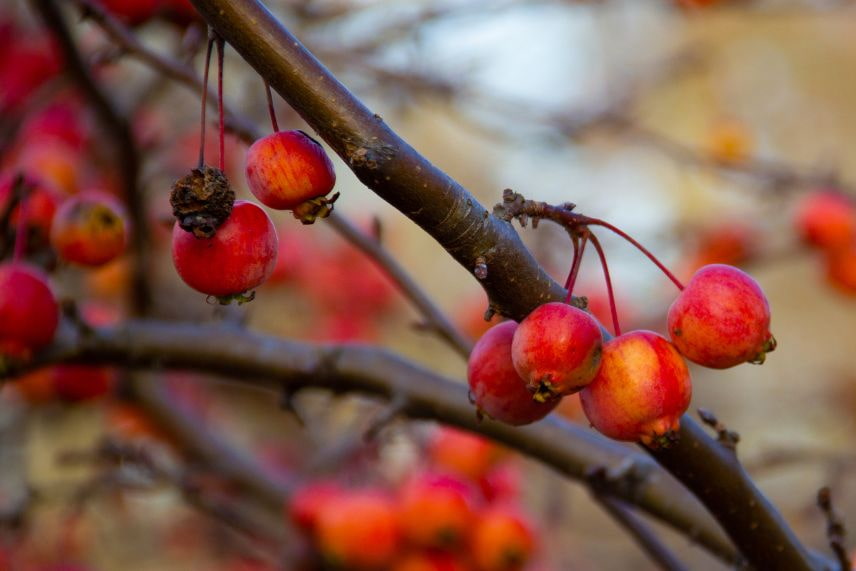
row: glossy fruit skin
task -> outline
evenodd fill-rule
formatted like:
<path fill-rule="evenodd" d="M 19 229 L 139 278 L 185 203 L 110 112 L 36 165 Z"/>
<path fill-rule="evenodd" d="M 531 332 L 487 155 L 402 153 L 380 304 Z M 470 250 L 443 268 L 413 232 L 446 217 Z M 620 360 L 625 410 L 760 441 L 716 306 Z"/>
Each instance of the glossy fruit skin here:
<path fill-rule="evenodd" d="M 746 362 L 763 362 L 765 354 L 775 348 L 775 341 L 770 332 L 770 310 L 768 302 L 758 283 L 746 273 L 732 266 L 712 264 L 698 270 L 669 308 L 667 319 L 668 327 L 672 341 L 680 353 L 695 363 L 711 368 L 724 369 Z"/>
<path fill-rule="evenodd" d="M 577 392 L 594 378 L 600 364 L 602 348 L 602 335 L 598 323 L 586 312 L 564 303 L 552 302 L 538 307 L 521 322 L 514 334 L 511 351 L 514 366 L 536 400 L 542 401 Z"/>
<path fill-rule="evenodd" d="M 301 131 L 281 131 L 262 138 L 253 143 L 247 151 L 246 174 L 250 190 L 262 203 L 271 208 L 284 210 L 293 208 L 308 200 L 327 195 L 335 185 L 335 174 L 332 163 L 321 145 Z"/>
<path fill-rule="evenodd" d="M 585 415 L 596 430 L 612 439 L 656 445 L 679 427 L 679 419 L 689 406 L 692 391 L 690 375 L 686 363 L 675 347 L 661 336 L 651 331 L 637 330 L 618 336 L 605 343 L 601 368 L 593 382 L 579 393 Z"/>
<path fill-rule="evenodd" d="M 89 191 L 71 197 L 62 203 L 55 216 L 51 232 L 51 244 L 62 259 L 83 266 L 94 267 L 103 265 L 119 257 L 125 250 L 128 239 L 127 216 L 123 207 L 112 195 L 96 191 Z"/>
<path fill-rule="evenodd" d="M 541 419 L 557 406 L 559 399 L 552 399 L 546 402 L 539 402 L 534 400 L 524 381 L 518 373 L 512 361 L 512 340 L 518 327 L 515 321 L 507 321 L 496 325 L 486 332 L 476 344 L 469 357 L 467 375 L 471 394 L 479 411 L 498 421 L 517 426 L 528 424 Z"/>
<path fill-rule="evenodd" d="M 475 490 L 463 480 L 447 475 L 422 473 L 415 476 L 403 487 L 399 501 L 399 514 L 404 536 L 413 545 L 425 548 L 446 549 L 454 549 L 465 544 L 474 520 Z"/>
<path fill-rule="evenodd" d="M 524 568 L 536 550 L 536 537 L 532 527 L 524 517 L 512 507 L 498 506 L 489 509 L 481 514 L 473 533 L 472 550 L 472 558 L 479 571 L 518 571 Z"/>
<path fill-rule="evenodd" d="M 316 531 L 316 537 L 318 548 L 325 560 L 336 568 L 363 571 L 371 571 L 383 569 L 393 561 L 400 542 L 400 530 L 395 506 L 389 498 L 381 493 L 369 490 L 359 490 L 341 496 L 337 502 L 329 502 L 319 514 Z"/>
<path fill-rule="evenodd" d="M 59 321 L 59 308 L 46 276 L 37 268 L 24 263 L 0 263 L 0 355 L 9 353 L 22 357 L 48 344 L 53 340 Z"/>
<path fill-rule="evenodd" d="M 831 250 L 849 246 L 856 240 L 856 206 L 852 200 L 840 193 L 827 190 L 821 190 L 806 195 L 798 205 L 795 220 L 796 229 L 804 242 L 808 245 L 826 250 Z"/>
<path fill-rule="evenodd" d="M 231 213 L 212 238 L 196 239 L 192 233 L 185 232 L 176 223 L 173 229 L 172 256 L 177 271 L 187 285 L 207 295 L 220 297 L 240 294 L 258 286 L 271 274 L 276 263 L 278 243 L 276 232 L 272 222 L 266 213 L 254 203 L 236 200 Z"/>

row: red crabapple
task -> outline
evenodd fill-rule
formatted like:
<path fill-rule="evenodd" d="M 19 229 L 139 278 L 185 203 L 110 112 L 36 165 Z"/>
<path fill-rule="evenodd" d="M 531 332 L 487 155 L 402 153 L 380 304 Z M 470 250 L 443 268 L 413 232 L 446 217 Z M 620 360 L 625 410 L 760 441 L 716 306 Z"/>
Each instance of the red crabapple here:
<path fill-rule="evenodd" d="M 225 298 L 240 295 L 264 282 L 271 273 L 276 263 L 278 240 L 272 221 L 262 209 L 252 202 L 235 201 L 230 215 L 217 230 L 212 238 L 196 238 L 192 233 L 184 231 L 176 222 L 173 231 L 172 254 L 175 267 L 182 279 L 191 287 L 207 295 Z"/>
<path fill-rule="evenodd" d="M 335 174 L 332 163 L 321 145 L 301 130 L 277 132 L 255 141 L 247 151 L 246 174 L 250 190 L 265 205 L 275 209 L 292 210 L 295 217 L 306 223 L 311 223 L 317 217 L 324 217 L 331 209 L 335 196 L 331 199 L 324 198 L 335 186 Z"/>
<path fill-rule="evenodd" d="M 426 548 L 449 549 L 465 545 L 474 520 L 475 489 L 464 481 L 451 476 L 423 473 L 415 476 L 403 486 L 399 502 L 399 516 L 404 536 L 414 545 Z"/>
<path fill-rule="evenodd" d="M 48 278 L 37 268 L 24 263 L 0 263 L 0 355 L 9 354 L 26 358 L 30 352 L 38 349 L 52 342 L 59 321 L 59 311 L 57 302 L 48 283 Z"/>
<path fill-rule="evenodd" d="M 594 378 L 600 364 L 602 345 L 602 335 L 598 323 L 587 313 L 573 306 L 559 302 L 552 302 L 540 306 L 531 312 L 519 325 L 513 336 L 511 352 L 515 368 L 537 400 L 541 402 L 577 392 Z"/>
<path fill-rule="evenodd" d="M 540 402 L 533 399 L 524 381 L 518 373 L 512 361 L 512 340 L 518 327 L 515 321 L 507 321 L 498 324 L 489 329 L 475 345 L 469 357 L 467 375 L 471 394 L 479 411 L 498 421 L 513 425 L 523 425 L 531 423 L 544 417 L 558 404 L 559 399 L 552 399 L 546 402 Z"/>
<path fill-rule="evenodd" d="M 685 362 L 674 346 L 661 336 L 651 331 L 637 330 L 615 337 L 604 344 L 601 367 L 595 379 L 579 393 L 584 412 L 594 428 L 606 436 L 617 440 L 642 442 L 649 445 L 664 444 L 679 426 L 679 418 L 689 406 L 691 395 L 691 378 Z"/>
<path fill-rule="evenodd" d="M 843 248 L 837 251 L 828 253 L 825 260 L 826 266 L 826 278 L 828 282 L 841 292 L 851 296 L 856 295 L 856 241 L 848 248 Z"/>
<path fill-rule="evenodd" d="M 829 190 L 821 190 L 807 194 L 798 205 L 795 220 L 796 227 L 803 241 L 811 246 L 829 250 L 849 246 L 856 237 L 856 206 L 851 199 L 840 193 Z"/>
<path fill-rule="evenodd" d="M 51 243 L 59 256 L 66 261 L 86 266 L 99 266 L 107 263 L 124 253 L 127 241 L 127 218 L 123 206 L 112 196 L 103 192 L 89 191 L 68 198 L 60 207 L 55 216 L 51 233 Z"/>
<path fill-rule="evenodd" d="M 62 199 L 60 193 L 51 186 L 36 178 L 27 176 L 24 181 L 28 188 L 26 195 L 26 223 L 30 232 L 37 234 L 37 242 L 46 244 L 49 238 L 54 216 L 59 204 Z M 0 212 L 4 211 L 11 197 L 14 181 L 13 177 L 5 177 L 0 183 Z M 11 222 L 15 227 L 19 222 L 22 205 L 18 204 L 11 216 Z"/>
<path fill-rule="evenodd" d="M 482 571 L 519 571 L 525 568 L 536 550 L 536 537 L 531 525 L 517 510 L 504 506 L 491 507 L 481 514 L 473 532 L 471 551 L 472 557 L 478 569 Z"/>
<path fill-rule="evenodd" d="M 336 501 L 325 504 L 318 517 L 316 529 L 316 537 L 318 548 L 324 559 L 335 568 L 363 571 L 382 569 L 391 563 L 399 547 L 400 529 L 396 510 L 392 501 L 384 494 L 369 490 L 361 490 L 344 494 Z"/>
<path fill-rule="evenodd" d="M 775 349 L 775 341 L 770 332 L 770 310 L 766 297 L 757 282 L 749 275 L 735 267 L 719 264 L 712 264 L 699 269 L 669 308 L 667 319 L 670 336 L 678 351 L 692 361 L 703 366 L 720 369 L 731 367 L 744 362 L 763 363 L 766 353 Z"/>

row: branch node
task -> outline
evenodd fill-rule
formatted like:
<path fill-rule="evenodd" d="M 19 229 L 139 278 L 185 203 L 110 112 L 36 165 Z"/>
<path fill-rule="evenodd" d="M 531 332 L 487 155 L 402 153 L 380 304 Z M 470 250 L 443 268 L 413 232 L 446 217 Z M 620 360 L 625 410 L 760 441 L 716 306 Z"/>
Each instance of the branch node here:
<path fill-rule="evenodd" d="M 475 277 L 479 280 L 483 280 L 487 278 L 488 274 L 488 269 L 487 262 L 484 256 L 478 256 L 475 261 L 475 265 L 473 271 Z"/>
<path fill-rule="evenodd" d="M 714 429 L 717 433 L 717 441 L 724 447 L 736 453 L 736 446 L 740 439 L 739 433 L 732 430 L 728 430 L 726 426 L 718 420 L 712 411 L 700 407 L 697 412 L 703 423 Z"/>

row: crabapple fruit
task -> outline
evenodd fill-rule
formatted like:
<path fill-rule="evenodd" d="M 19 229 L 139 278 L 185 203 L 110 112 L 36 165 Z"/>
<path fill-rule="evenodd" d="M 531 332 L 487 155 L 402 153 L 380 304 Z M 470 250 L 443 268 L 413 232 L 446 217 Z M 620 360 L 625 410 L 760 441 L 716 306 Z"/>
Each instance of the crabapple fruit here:
<path fill-rule="evenodd" d="M 661 336 L 651 331 L 637 330 L 615 337 L 603 345 L 603 358 L 600 369 L 594 380 L 579 393 L 585 415 L 596 430 L 613 439 L 627 441 L 638 441 L 654 446 L 667 443 L 672 433 L 678 429 L 680 417 L 688 407 L 691 399 L 691 378 L 685 362 L 674 346 Z"/>
<path fill-rule="evenodd" d="M 46 276 L 37 268 L 21 262 L 0 263 L 0 354 L 9 354 L 25 358 L 32 352 L 52 342 L 59 321 L 59 308 Z"/>
<path fill-rule="evenodd" d="M 61 258 L 69 262 L 85 266 L 99 266 L 111 261 L 124 253 L 127 241 L 127 218 L 123 206 L 112 196 L 103 192 L 89 191 L 68 198 L 59 208 L 55 215 L 51 232 L 51 244 Z"/>
<path fill-rule="evenodd" d="M 469 357 L 467 375 L 471 394 L 479 411 L 498 421 L 513 425 L 523 425 L 531 423 L 544 417 L 558 404 L 559 399 L 552 399 L 546 402 L 540 402 L 532 398 L 524 381 L 518 373 L 512 361 L 512 340 L 518 327 L 515 321 L 507 321 L 498 324 L 489 329 L 475 345 Z"/>
<path fill-rule="evenodd" d="M 534 310 L 519 324 L 513 336 L 511 355 L 515 369 L 524 380 L 534 399 L 543 402 L 577 392 L 594 378 L 600 364 L 602 347 L 602 335 L 598 323 L 587 313 L 573 306 L 559 302 L 552 302 L 540 306 Z"/>
<path fill-rule="evenodd" d="M 196 238 L 192 233 L 182 230 L 177 221 L 173 230 L 172 255 L 177 272 L 187 285 L 207 295 L 223 298 L 240 295 L 264 282 L 271 273 L 276 263 L 278 243 L 276 232 L 271 219 L 258 205 L 244 201 L 235 201 L 230 215 L 211 238 Z"/>
<path fill-rule="evenodd" d="M 246 176 L 250 190 L 265 205 L 275 209 L 292 210 L 295 217 L 306 223 L 310 223 L 317 217 L 323 217 L 331 210 L 333 199 L 324 198 L 334 187 L 336 178 L 332 163 L 321 145 L 301 130 L 277 132 L 255 141 L 247 151 Z"/>
<path fill-rule="evenodd" d="M 738 268 L 721 264 L 710 264 L 698 270 L 669 308 L 667 319 L 671 339 L 678 351 L 693 362 L 707 367 L 719 369 L 728 368 L 744 362 L 763 363 L 766 353 L 775 349 L 775 341 L 770 332 L 770 310 L 768 302 L 758 283 L 750 276 Z"/>

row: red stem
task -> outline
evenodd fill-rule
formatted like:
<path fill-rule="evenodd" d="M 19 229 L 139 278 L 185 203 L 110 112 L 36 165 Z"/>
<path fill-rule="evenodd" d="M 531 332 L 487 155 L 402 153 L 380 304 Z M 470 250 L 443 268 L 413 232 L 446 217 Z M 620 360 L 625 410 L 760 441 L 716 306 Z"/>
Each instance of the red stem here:
<path fill-rule="evenodd" d="M 603 220 L 599 219 L 582 216 L 580 221 L 582 224 L 597 225 L 604 227 L 615 233 L 633 245 L 651 260 L 676 286 L 680 290 L 684 290 L 684 285 L 673 275 L 671 271 L 648 250 L 628 234 L 611 224 Z"/>
<path fill-rule="evenodd" d="M 611 279 L 606 258 L 600 242 L 592 232 L 590 239 L 599 256 L 604 275 L 609 301 L 611 314 L 615 336 L 620 336 L 621 332 Z"/>
<path fill-rule="evenodd" d="M 225 130 L 223 96 L 224 58 L 225 50 L 225 41 L 218 36 L 216 40 L 218 56 L 218 107 L 219 147 L 219 166 L 220 170 L 225 172 L 225 149 L 224 138 Z"/>
<path fill-rule="evenodd" d="M 202 169 L 204 165 L 205 137 L 206 131 L 206 110 L 208 90 L 208 84 L 210 61 L 214 42 L 213 37 L 209 37 L 205 59 L 201 100 L 201 117 L 200 140 L 200 144 L 198 164 L 198 168 Z"/>
<path fill-rule="evenodd" d="M 569 289 L 570 281 L 573 274 L 573 268 L 577 265 L 577 261 L 579 256 L 579 239 L 576 234 L 572 234 L 571 238 L 573 246 L 573 255 L 572 262 L 570 267 L 569 272 L 564 285 L 566 290 Z"/>
<path fill-rule="evenodd" d="M 584 231 L 582 234 L 578 252 L 575 256 L 571 270 L 566 283 L 567 295 L 566 293 L 565 303 L 570 303 L 574 286 L 576 281 L 589 235 L 589 231 Z"/>
<path fill-rule="evenodd" d="M 278 123 L 275 110 L 272 96 L 272 92 L 268 81 L 265 78 L 264 83 L 266 91 L 268 107 L 271 122 L 274 133 L 279 131 Z"/>

